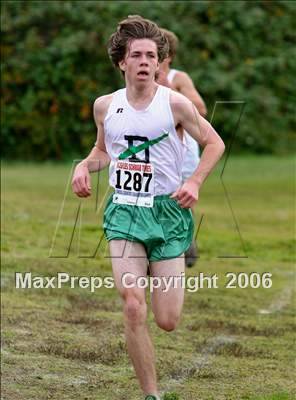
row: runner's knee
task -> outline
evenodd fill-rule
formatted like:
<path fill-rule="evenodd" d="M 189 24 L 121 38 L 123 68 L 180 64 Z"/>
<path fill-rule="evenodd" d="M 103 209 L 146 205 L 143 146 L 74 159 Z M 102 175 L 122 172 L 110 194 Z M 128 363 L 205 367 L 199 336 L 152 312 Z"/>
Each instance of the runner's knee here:
<path fill-rule="evenodd" d="M 124 307 L 124 314 L 126 322 L 129 326 L 129 327 L 133 328 L 143 324 L 146 320 L 147 310 L 147 306 L 145 300 L 138 296 L 132 291 L 133 292 L 123 293 Z"/>
<path fill-rule="evenodd" d="M 158 326 L 162 329 L 169 332 L 175 330 L 178 324 L 179 320 L 179 315 L 178 315 L 175 313 L 167 313 L 160 316 L 155 316 L 155 320 Z"/>

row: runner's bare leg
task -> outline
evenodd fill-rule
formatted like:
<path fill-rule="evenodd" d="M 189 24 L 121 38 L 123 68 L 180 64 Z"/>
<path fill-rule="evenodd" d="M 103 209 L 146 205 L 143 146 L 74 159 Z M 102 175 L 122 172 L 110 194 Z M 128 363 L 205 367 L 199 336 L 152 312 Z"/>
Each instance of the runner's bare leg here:
<path fill-rule="evenodd" d="M 181 279 L 175 279 L 175 287 L 170 287 L 167 292 L 164 284 L 159 288 L 154 288 L 151 297 L 152 309 L 157 325 L 161 328 L 167 331 L 171 331 L 175 329 L 180 320 L 181 316 L 184 299 L 184 288 L 182 287 L 181 280 L 182 275 L 184 276 L 185 265 L 184 258 L 184 254 L 178 258 L 153 262 L 152 262 L 150 267 L 151 273 L 151 277 L 159 277 L 169 282 L 170 277 L 180 278 Z"/>
<path fill-rule="evenodd" d="M 128 351 L 141 387 L 145 395 L 150 394 L 158 395 L 156 377 L 154 348 L 151 341 L 146 321 L 147 313 L 147 306 L 145 296 L 145 289 L 135 288 L 131 288 L 127 289 L 123 287 L 122 276 L 128 272 L 133 274 L 137 277 L 143 276 L 147 277 L 147 260 L 144 246 L 139 243 L 132 242 L 124 240 L 111 240 L 109 243 L 113 272 L 115 283 L 123 301 L 123 307 L 125 327 L 125 334 Z M 128 284 L 134 282 L 137 278 L 127 280 Z"/>

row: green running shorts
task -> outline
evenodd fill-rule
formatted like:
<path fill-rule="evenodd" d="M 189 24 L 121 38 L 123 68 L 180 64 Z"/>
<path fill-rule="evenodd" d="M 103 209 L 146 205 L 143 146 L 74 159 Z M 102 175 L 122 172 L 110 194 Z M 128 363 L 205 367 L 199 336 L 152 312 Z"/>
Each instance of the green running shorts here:
<path fill-rule="evenodd" d="M 103 227 L 107 241 L 122 239 L 142 243 L 146 249 L 148 261 L 157 261 L 179 257 L 188 249 L 192 241 L 194 229 L 194 224 L 191 210 L 182 208 L 178 204 L 176 200 L 170 198 L 170 195 L 155 196 L 154 200 L 154 204 L 152 208 L 120 204 L 116 204 L 112 202 L 113 193 L 108 200 L 104 213 L 104 222 Z"/>

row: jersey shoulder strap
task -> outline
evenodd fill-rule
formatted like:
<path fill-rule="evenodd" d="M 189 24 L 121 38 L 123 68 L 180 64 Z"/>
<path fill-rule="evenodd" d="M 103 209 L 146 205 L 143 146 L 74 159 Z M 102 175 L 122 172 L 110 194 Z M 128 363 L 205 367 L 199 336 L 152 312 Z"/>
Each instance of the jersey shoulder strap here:
<path fill-rule="evenodd" d="M 170 84 L 171 83 L 172 83 L 173 80 L 175 76 L 178 71 L 179 70 L 174 69 L 170 69 L 169 74 L 168 72 L 167 78 Z"/>

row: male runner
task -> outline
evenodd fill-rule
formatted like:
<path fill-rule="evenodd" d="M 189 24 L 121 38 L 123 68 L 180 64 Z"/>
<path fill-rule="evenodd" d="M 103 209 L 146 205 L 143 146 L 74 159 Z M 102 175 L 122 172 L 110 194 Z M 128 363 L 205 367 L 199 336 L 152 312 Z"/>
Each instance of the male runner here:
<path fill-rule="evenodd" d="M 170 31 L 162 28 L 162 30 L 169 42 L 169 51 L 168 56 L 160 65 L 157 80 L 158 83 L 166 86 L 184 95 L 195 105 L 201 116 L 205 117 L 207 113 L 207 108 L 202 98 L 198 92 L 191 78 L 186 72 L 170 68 L 177 53 L 179 41 L 176 35 Z M 182 170 L 182 177 L 184 181 L 193 174 L 197 167 L 200 159 L 198 143 L 188 134 L 184 131 L 184 143 L 186 148 Z M 185 253 L 185 263 L 187 267 L 192 267 L 197 259 L 197 247 L 194 237 L 189 248 Z"/>
<path fill-rule="evenodd" d="M 179 277 L 184 274 L 184 253 L 191 243 L 193 231 L 193 222 L 190 209 L 197 201 L 199 189 L 224 152 L 224 143 L 210 124 L 200 116 L 189 100 L 182 95 L 156 83 L 155 76 L 161 62 L 166 58 L 168 49 L 167 40 L 156 24 L 138 16 L 132 16 L 119 23 L 117 30 L 109 39 L 108 51 L 113 64 L 120 69 L 125 79 L 126 87 L 106 96 L 99 97 L 94 103 L 94 117 L 98 129 L 97 142 L 87 158 L 77 165 L 72 182 L 73 191 L 80 197 L 91 196 L 90 172 L 102 169 L 110 163 L 109 176 L 111 185 L 115 191 L 107 203 L 104 215 L 104 231 L 109 244 L 115 283 L 122 298 L 127 348 L 146 400 L 159 400 L 156 377 L 154 351 L 146 322 L 147 310 L 145 290 L 137 285 L 137 279 L 147 275 L 147 258 L 150 264 L 151 276 L 166 279 L 171 276 Z M 154 290 L 151 296 L 152 309 L 157 325 L 168 332 L 174 330 L 180 319 L 184 294 L 180 280 L 165 293 L 162 287 Z M 198 167 L 192 176 L 182 183 L 183 141 L 175 129 L 179 124 L 200 143 L 204 150 Z M 128 272 L 130 279 L 125 279 Z"/>

